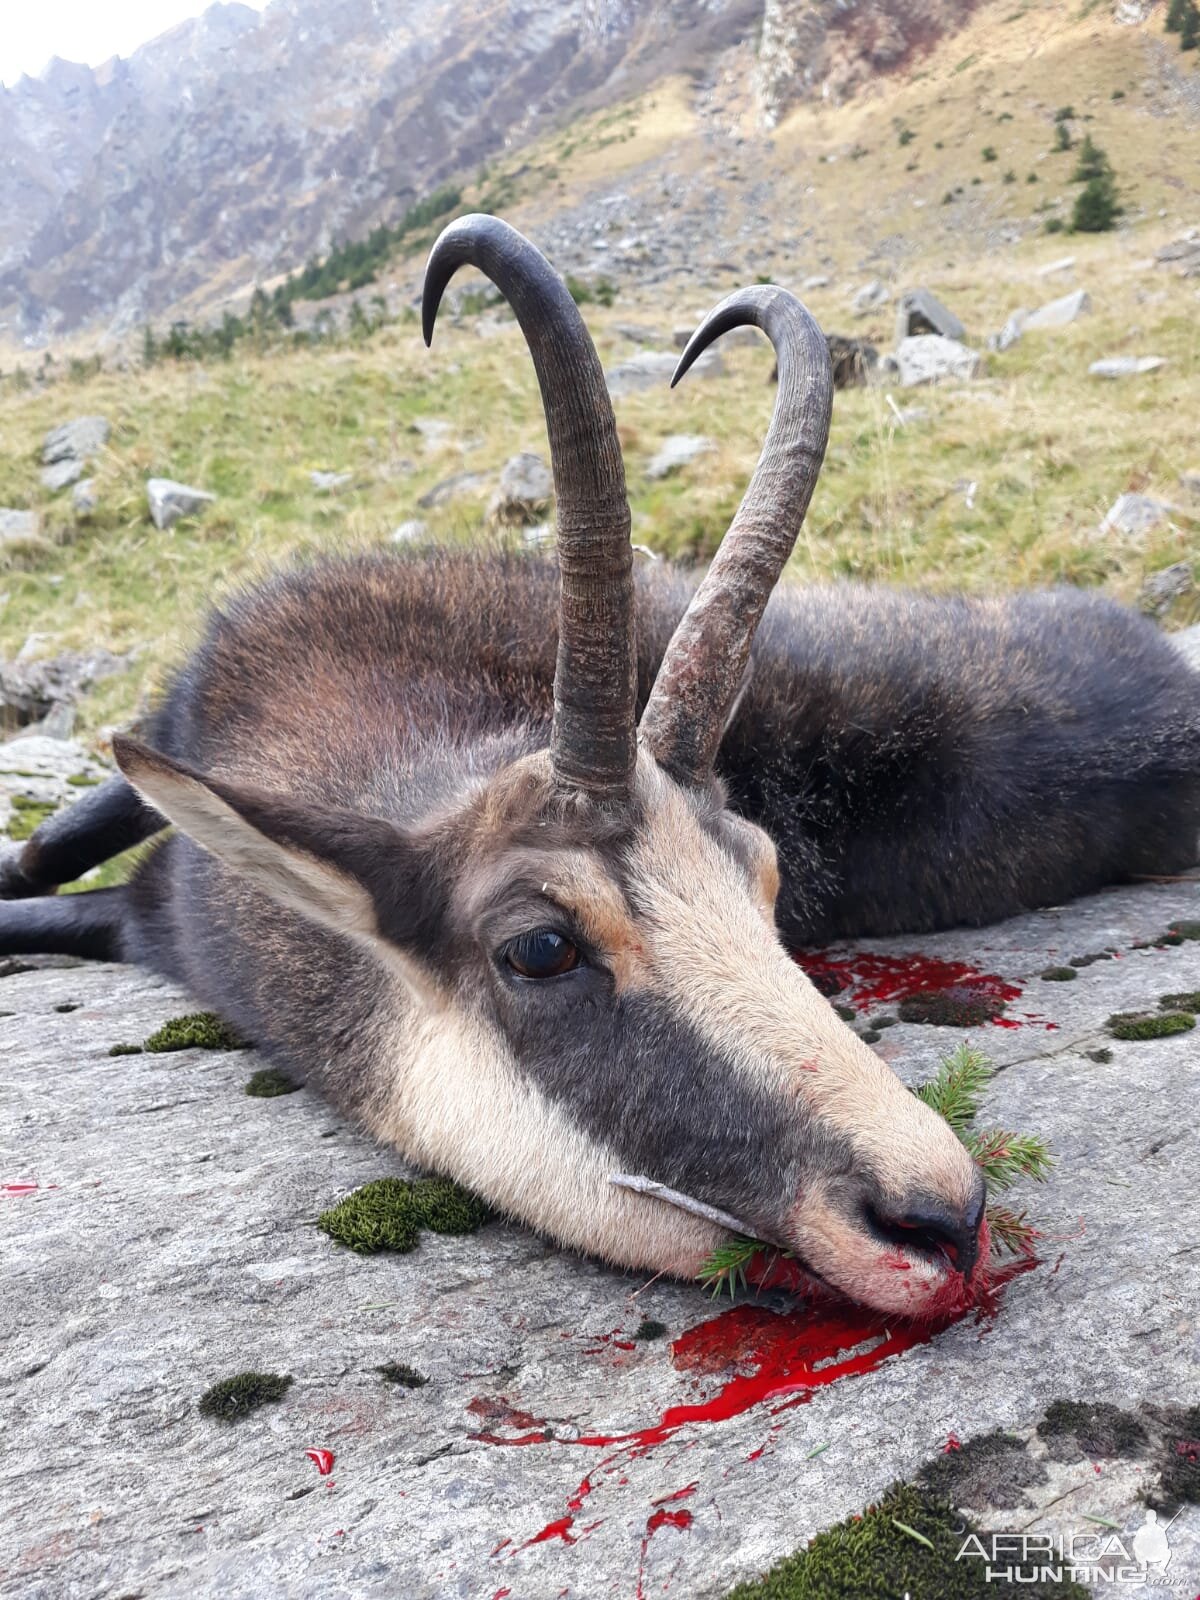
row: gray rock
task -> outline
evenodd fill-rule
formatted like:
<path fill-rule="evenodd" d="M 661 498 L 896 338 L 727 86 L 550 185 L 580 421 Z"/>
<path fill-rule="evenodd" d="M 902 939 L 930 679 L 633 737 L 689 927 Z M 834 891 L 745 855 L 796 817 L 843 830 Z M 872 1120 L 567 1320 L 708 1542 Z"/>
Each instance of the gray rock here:
<path fill-rule="evenodd" d="M 417 501 L 418 507 L 425 510 L 441 507 L 458 499 L 481 494 L 487 483 L 486 477 L 480 473 L 462 471 L 440 481 L 427 490 Z"/>
<path fill-rule="evenodd" d="M 145 483 L 149 510 L 156 527 L 163 531 L 183 517 L 198 514 L 208 505 L 214 503 L 218 497 L 214 494 L 167 479 L 151 478 Z"/>
<path fill-rule="evenodd" d="M 38 527 L 38 518 L 33 511 L 0 507 L 0 548 L 9 543 L 18 543 L 37 537 Z"/>
<path fill-rule="evenodd" d="M 40 660 L 23 654 L 14 661 L 0 661 L 0 725 L 9 730 L 38 722 L 47 717 L 57 706 L 73 705 L 92 685 L 127 669 L 128 658 L 100 649 L 87 653 L 69 652 Z"/>
<path fill-rule="evenodd" d="M 1046 304 L 1026 316 L 1023 326 L 1023 332 L 1057 329 L 1068 325 L 1092 309 L 1090 298 L 1085 290 L 1080 289 Z"/>
<path fill-rule="evenodd" d="M 1162 616 L 1170 609 L 1174 601 L 1184 595 L 1192 592 L 1194 585 L 1194 576 L 1191 564 L 1187 562 L 1179 562 L 1166 567 L 1148 576 L 1142 583 L 1138 598 L 1139 608 L 1148 615 Z"/>
<path fill-rule="evenodd" d="M 1029 314 L 1026 309 L 1018 309 L 1011 314 L 998 334 L 991 336 L 988 341 L 989 347 L 1001 353 L 1014 345 L 1022 336 Z"/>
<path fill-rule="evenodd" d="M 85 462 L 77 457 L 67 457 L 56 461 L 52 465 L 42 468 L 40 475 L 41 484 L 51 493 L 55 493 L 80 479 L 85 471 Z"/>
<path fill-rule="evenodd" d="M 1167 364 L 1164 358 L 1148 357 L 1118 356 L 1095 361 L 1088 367 L 1089 375 L 1109 379 L 1139 375 L 1157 370 Z"/>
<path fill-rule="evenodd" d="M 926 288 L 917 288 L 902 294 L 897 306 L 894 342 L 898 345 L 907 338 L 925 334 L 938 334 L 955 341 L 962 341 L 965 336 L 965 328 L 959 319 L 951 312 Z"/>
<path fill-rule="evenodd" d="M 1051 1399 L 1114 1400 L 1121 1406 L 1194 1404 L 1200 1381 L 1200 1262 L 1193 1209 L 1200 1032 L 1142 1044 L 1108 1039 L 1106 1017 L 1200 985 L 1200 944 L 1135 950 L 1177 918 L 1195 918 L 1194 884 L 1128 887 L 982 930 L 866 943 L 878 955 L 968 962 L 1023 988 L 1010 1029 L 953 1030 L 897 1024 L 877 1047 L 911 1084 L 961 1041 L 981 1047 L 998 1066 L 980 1122 L 1041 1133 L 1058 1158 L 1046 1184 L 1013 1193 L 1048 1236 L 1043 1265 L 1011 1282 L 993 1316 L 967 1319 L 867 1372 L 835 1381 L 788 1410 L 779 1395 L 719 1423 L 691 1421 L 661 1445 L 582 1443 L 657 1423 L 669 1407 L 708 1400 L 730 1376 L 678 1369 L 670 1342 L 720 1313 L 699 1287 L 614 1273 L 499 1220 L 462 1239 L 425 1233 L 411 1255 L 360 1256 L 337 1247 L 313 1225 L 316 1214 L 365 1182 L 409 1169 L 306 1090 L 272 1101 L 244 1095 L 255 1055 L 202 1051 L 108 1057 L 198 1003 L 162 980 L 121 966 L 50 964 L 0 979 L 3 1181 L 38 1186 L 1 1200 L 6 1243 L 0 1338 L 7 1471 L 40 1492 L 11 1494 L 0 1532 L 0 1562 L 15 1600 L 140 1593 L 198 1600 L 486 1600 L 508 1587 L 516 1600 L 629 1598 L 635 1593 L 715 1600 L 941 1455 L 951 1431 L 964 1442 L 999 1428 L 1028 1441 Z M 1154 1470 L 1146 1463 L 1047 1463 L 1028 1510 L 1001 1510 L 981 1524 L 996 1531 L 1096 1532 L 1088 1517 L 1138 1527 Z M 250 1368 L 293 1376 L 286 1399 L 224 1429 L 196 1411 L 212 1382 Z M 1188 1505 L 1170 1528 L 1173 1575 L 1200 1573 L 1200 1507 Z M 656 1503 L 694 1484 L 691 1528 L 646 1529 Z M 1086 967 L 1072 984 L 1040 981 L 1047 966 L 1112 945 L 1123 957 Z M 377 1366 L 406 1360 L 430 1379 L 407 1392 L 380 1382 Z M 535 1434 L 513 1411 L 544 1419 L 554 1438 L 516 1450 L 485 1441 Z M 333 1489 L 304 1454 L 312 1446 L 334 1451 Z M 643 1317 L 666 1324 L 668 1339 L 633 1341 Z M 573 1542 L 542 1532 L 563 1520 Z"/>
<path fill-rule="evenodd" d="M 716 448 L 715 441 L 707 437 L 695 435 L 674 435 L 666 438 L 646 467 L 646 476 L 654 481 L 665 478 L 704 454 L 711 452 Z"/>
<path fill-rule="evenodd" d="M 426 452 L 434 452 L 445 448 L 455 442 L 455 425 L 445 419 L 433 417 L 417 417 L 409 424 L 410 431 L 419 434 Z"/>
<path fill-rule="evenodd" d="M 313 470 L 309 475 L 312 486 L 317 493 L 324 494 L 332 493 L 352 482 L 354 475 L 350 472 L 334 472 L 318 470 Z"/>
<path fill-rule="evenodd" d="M 813 274 L 802 280 L 801 288 L 804 292 L 828 287 L 831 280 L 826 274 Z"/>
<path fill-rule="evenodd" d="M 101 416 L 84 416 L 73 419 L 50 430 L 45 436 L 42 452 L 43 465 L 49 466 L 58 462 L 73 459 L 85 461 L 96 454 L 107 444 L 111 431 L 109 421 Z"/>
<path fill-rule="evenodd" d="M 965 381 L 977 376 L 982 361 L 979 353 L 956 341 L 934 334 L 907 337 L 898 347 L 894 356 L 899 383 L 905 388 L 944 380 Z"/>
<path fill-rule="evenodd" d="M 678 364 L 677 357 L 669 352 L 642 351 L 606 371 L 605 378 L 610 394 L 615 398 L 650 389 L 667 388 Z M 725 373 L 724 364 L 717 350 L 709 349 L 700 355 L 689 370 L 688 377 L 711 378 Z"/>
<path fill-rule="evenodd" d="M 1073 256 L 1066 256 L 1055 260 L 1038 268 L 1035 276 L 1046 277 L 1069 270 L 1075 266 L 1077 259 Z"/>
<path fill-rule="evenodd" d="M 851 302 L 851 313 L 856 316 L 865 316 L 887 304 L 891 298 L 890 292 L 880 280 L 875 279 L 862 286 L 854 295 Z"/>
<path fill-rule="evenodd" d="M 80 480 L 73 487 L 71 499 L 73 509 L 78 516 L 89 516 L 97 509 L 98 499 L 93 478 L 88 477 Z"/>
<path fill-rule="evenodd" d="M 1180 475 L 1180 483 L 1183 490 L 1191 499 L 1200 500 L 1200 468 L 1184 470 Z"/>
<path fill-rule="evenodd" d="M 502 468 L 498 484 L 489 503 L 487 515 L 490 522 L 505 526 L 530 526 L 543 520 L 554 494 L 553 478 L 549 467 L 541 456 L 533 452 L 521 452 L 509 459 Z"/>
<path fill-rule="evenodd" d="M 403 522 L 396 527 L 390 536 L 391 542 L 396 543 L 408 543 L 417 542 L 425 538 L 429 531 L 428 524 L 420 519 L 411 519 Z"/>
<path fill-rule="evenodd" d="M 626 322 L 617 322 L 612 324 L 612 332 L 634 344 L 646 346 L 658 346 L 664 342 L 663 335 L 660 330 L 643 325 Z"/>
<path fill-rule="evenodd" d="M 1101 525 L 1101 532 L 1108 533 L 1114 532 L 1130 536 L 1139 536 L 1149 531 L 1165 519 L 1170 514 L 1171 506 L 1167 503 L 1139 493 L 1122 493 L 1110 508 Z"/>

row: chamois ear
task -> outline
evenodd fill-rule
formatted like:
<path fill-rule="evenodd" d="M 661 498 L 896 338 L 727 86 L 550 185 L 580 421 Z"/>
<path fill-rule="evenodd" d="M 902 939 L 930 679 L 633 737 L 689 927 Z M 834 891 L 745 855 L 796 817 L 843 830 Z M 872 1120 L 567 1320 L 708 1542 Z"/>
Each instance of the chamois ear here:
<path fill-rule="evenodd" d="M 422 893 L 424 872 L 420 851 L 401 828 L 385 820 L 341 809 L 318 807 L 259 789 L 228 783 L 166 756 L 124 735 L 113 739 L 114 754 L 125 778 L 149 803 L 193 841 L 283 905 L 341 934 L 402 947 L 419 942 L 429 912 Z"/>

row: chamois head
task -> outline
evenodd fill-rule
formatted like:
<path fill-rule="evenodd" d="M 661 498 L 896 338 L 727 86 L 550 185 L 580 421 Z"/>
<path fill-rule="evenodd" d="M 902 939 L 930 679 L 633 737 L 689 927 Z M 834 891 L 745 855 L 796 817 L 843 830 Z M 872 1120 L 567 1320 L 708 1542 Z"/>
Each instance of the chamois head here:
<path fill-rule="evenodd" d="M 575 1247 L 627 1266 L 691 1276 L 732 1226 L 793 1249 L 813 1275 L 871 1306 L 921 1316 L 964 1298 L 986 1245 L 981 1178 L 956 1137 L 838 1017 L 784 950 L 774 926 L 777 860 L 768 835 L 728 810 L 712 763 L 748 671 L 753 635 L 803 520 L 826 446 L 832 392 L 826 343 L 806 310 L 781 289 L 760 286 L 732 295 L 705 320 L 682 355 L 677 378 L 718 334 L 743 323 L 761 327 L 778 353 L 780 385 L 766 444 L 742 505 L 671 643 L 638 726 L 629 508 L 614 418 L 597 356 L 569 293 L 533 245 L 495 218 L 465 217 L 445 230 L 430 255 L 423 308 L 427 343 L 446 284 L 461 264 L 477 265 L 511 302 L 532 353 L 544 401 L 556 487 L 561 598 L 550 747 L 462 762 L 448 798 L 416 821 L 338 811 L 204 774 L 126 739 L 116 742 L 121 769 L 149 801 L 201 845 L 293 912 L 334 930 L 372 954 L 380 979 L 371 1019 L 373 1071 L 359 1114 L 412 1159 L 453 1175 L 499 1206 Z M 668 1195 L 613 1181 L 620 1174 L 646 1178 Z"/>

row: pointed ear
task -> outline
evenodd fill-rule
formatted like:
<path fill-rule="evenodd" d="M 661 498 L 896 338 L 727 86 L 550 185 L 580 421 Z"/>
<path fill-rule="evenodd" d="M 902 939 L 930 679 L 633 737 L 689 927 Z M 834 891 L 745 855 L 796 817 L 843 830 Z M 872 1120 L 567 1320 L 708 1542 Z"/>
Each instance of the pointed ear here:
<path fill-rule="evenodd" d="M 122 735 L 113 739 L 114 754 L 125 778 L 148 802 L 193 841 L 283 905 L 339 933 L 401 947 L 419 942 L 432 921 L 428 877 L 423 854 L 402 828 L 388 821 L 337 808 L 325 808 L 212 777 Z"/>

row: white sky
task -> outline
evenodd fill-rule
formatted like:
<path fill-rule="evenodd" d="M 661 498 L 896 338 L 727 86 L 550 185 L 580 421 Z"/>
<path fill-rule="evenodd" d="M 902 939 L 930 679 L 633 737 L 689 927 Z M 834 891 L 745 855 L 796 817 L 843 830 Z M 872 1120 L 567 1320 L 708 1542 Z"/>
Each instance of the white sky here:
<path fill-rule="evenodd" d="M 140 45 L 185 18 L 201 14 L 209 0 L 0 0 L 0 83 L 13 84 L 24 71 L 35 77 L 53 55 L 96 66 L 115 54 L 127 56 Z M 261 11 L 267 0 L 243 0 Z"/>

